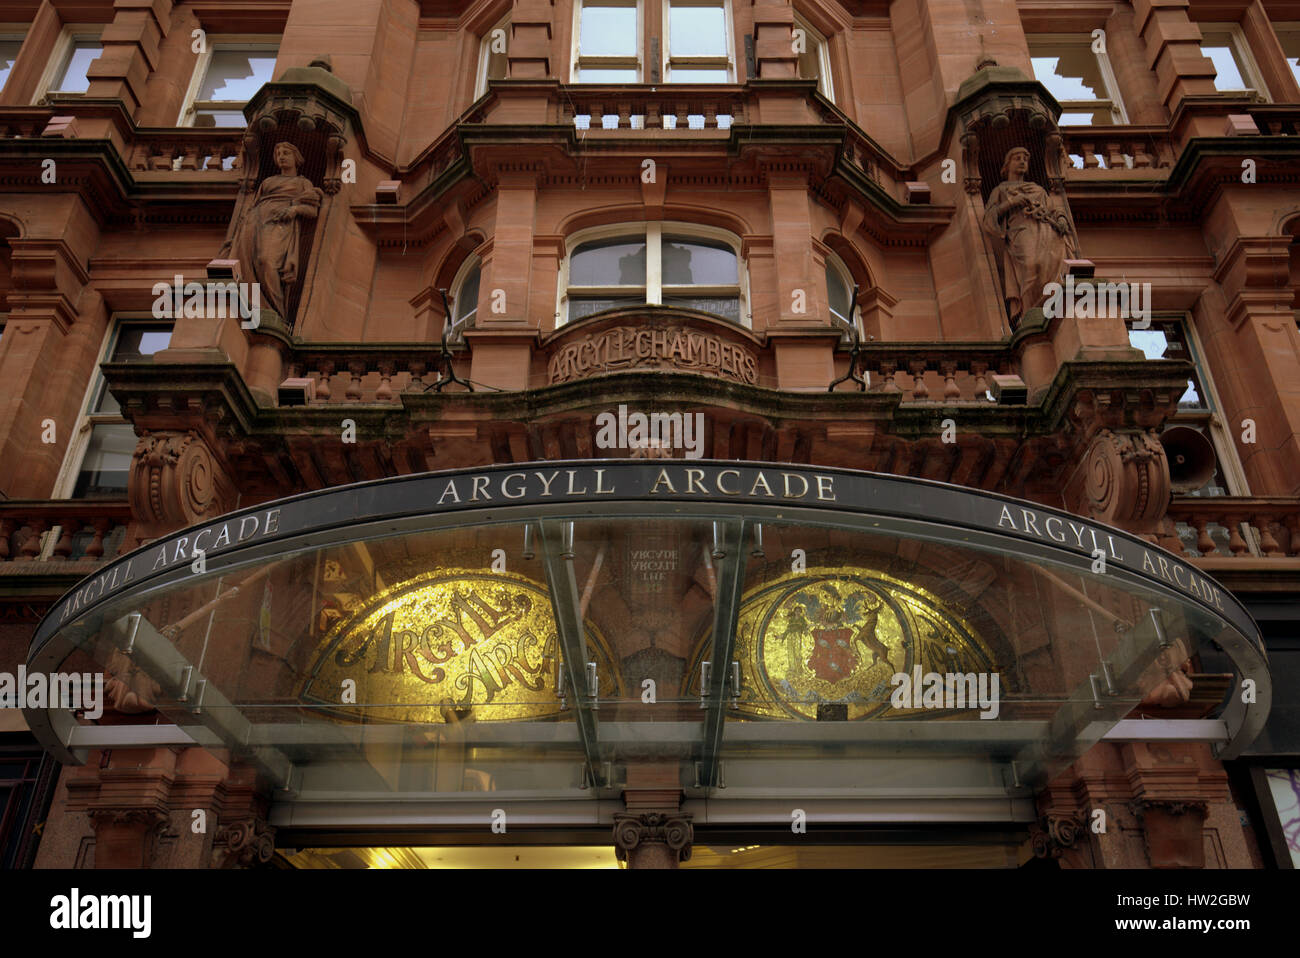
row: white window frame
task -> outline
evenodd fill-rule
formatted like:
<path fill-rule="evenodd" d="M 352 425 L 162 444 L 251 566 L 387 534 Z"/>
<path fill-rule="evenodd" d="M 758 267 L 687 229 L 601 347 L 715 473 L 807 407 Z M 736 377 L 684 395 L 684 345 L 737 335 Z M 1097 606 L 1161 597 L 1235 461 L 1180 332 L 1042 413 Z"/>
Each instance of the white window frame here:
<path fill-rule="evenodd" d="M 644 235 L 646 239 L 646 305 L 662 305 L 663 291 L 661 259 L 662 240 L 665 233 L 686 238 L 695 238 L 725 243 L 736 254 L 740 328 L 752 329 L 752 316 L 749 311 L 749 296 L 747 262 L 742 254 L 741 240 L 734 233 L 717 228 L 676 221 L 651 221 L 647 222 L 631 222 L 591 228 L 574 234 L 566 239 L 565 256 L 560 270 L 555 319 L 556 329 L 568 325 L 569 268 L 574 250 L 583 244 L 596 240 Z M 621 291 L 626 292 L 633 287 L 604 286 L 600 287 L 578 287 L 573 290 L 575 295 L 599 295 L 605 292 L 614 298 Z M 730 293 L 731 287 L 698 286 L 702 295 L 723 295 L 710 291 L 721 290 Z"/>
<path fill-rule="evenodd" d="M 68 93 L 64 91 L 52 89 L 52 83 L 68 69 L 76 43 L 92 41 L 100 45 L 102 54 L 102 34 L 105 26 L 101 24 L 79 24 L 65 26 L 56 41 L 48 63 L 37 87 L 32 101 L 33 105 L 39 105 L 42 99 L 49 94 L 58 94 L 66 96 L 80 96 L 84 93 Z"/>
<path fill-rule="evenodd" d="M 853 303 L 853 289 L 856 284 L 851 272 L 841 258 L 833 251 L 827 253 L 825 257 L 825 266 L 839 275 L 840 279 L 845 285 L 850 298 L 850 304 L 854 306 L 854 315 L 851 321 L 856 324 L 861 341 L 866 341 L 866 332 L 862 322 L 862 313 L 861 306 Z M 833 322 L 837 322 L 841 319 L 831 310 L 829 288 L 826 289 L 826 299 L 828 314 Z"/>
<path fill-rule="evenodd" d="M 1280 46 L 1283 42 L 1283 37 L 1289 37 L 1294 39 L 1297 45 L 1297 53 L 1300 54 L 1300 21 L 1289 21 L 1272 24 Z M 1283 59 L 1287 67 L 1298 84 L 1300 84 L 1300 65 L 1293 65 L 1284 48 L 1283 53 Z"/>
<path fill-rule="evenodd" d="M 1235 53 L 1243 81 L 1251 85 L 1243 89 L 1227 90 L 1218 90 L 1216 81 L 1216 91 L 1228 96 L 1247 94 L 1253 94 L 1271 103 L 1269 92 L 1239 24 L 1231 22 L 1197 22 L 1204 43 L 1206 33 L 1217 34 L 1226 34 L 1230 46 Z"/>
<path fill-rule="evenodd" d="M 676 82 L 671 79 L 674 58 L 678 63 L 680 69 L 718 69 L 724 66 L 728 74 L 725 83 L 736 83 L 736 55 L 731 0 L 662 0 L 661 75 L 665 84 Z M 720 3 L 723 8 L 726 52 L 724 65 L 722 57 L 671 57 L 670 10 L 673 5 L 684 7 L 690 6 L 713 7 Z"/>
<path fill-rule="evenodd" d="M 1030 46 L 1031 68 L 1035 45 L 1083 46 L 1095 58 L 1108 96 L 1091 100 L 1074 100 L 1058 101 L 1062 108 L 1062 114 L 1100 109 L 1109 106 L 1112 115 L 1113 125 L 1121 126 L 1129 123 L 1116 78 L 1106 52 L 1093 52 L 1091 35 L 1076 33 L 1030 33 L 1026 38 Z M 1091 127 L 1097 124 L 1064 124 L 1071 127 Z M 1048 83 L 1038 80 L 1046 88 Z"/>
<path fill-rule="evenodd" d="M 497 29 L 504 29 L 506 33 L 506 55 L 508 55 L 511 18 L 509 12 L 487 30 L 480 39 L 477 71 L 473 99 L 477 100 L 487 92 L 488 77 L 487 76 L 492 35 Z"/>
<path fill-rule="evenodd" d="M 831 70 L 827 38 L 818 31 L 804 18 L 796 12 L 794 16 L 795 27 L 803 30 L 807 39 L 818 44 L 817 58 L 818 62 L 818 89 L 826 99 L 835 103 L 833 79 Z"/>
<path fill-rule="evenodd" d="M 144 316 L 115 317 L 101 344 L 94 366 L 94 371 L 83 395 L 76 424 L 51 494 L 51 499 L 68 499 L 72 497 L 94 427 L 100 424 L 118 424 L 128 422 L 121 413 L 96 413 L 91 410 L 104 379 L 100 366 L 109 360 L 120 339 L 122 328 L 132 325 L 160 325 L 160 320 Z"/>
<path fill-rule="evenodd" d="M 458 303 L 463 287 L 469 275 L 476 269 L 480 269 L 480 283 L 479 296 L 481 301 L 482 293 L 482 284 L 481 277 L 482 259 L 476 255 L 469 255 L 458 269 L 452 281 L 449 291 L 449 299 L 452 311 L 453 317 L 459 312 Z M 467 326 L 462 326 L 450 336 L 449 342 L 460 341 L 464 330 Z M 472 325 L 477 318 L 476 311 L 478 307 L 477 302 L 474 307 L 475 313 L 474 320 L 470 320 Z"/>
<path fill-rule="evenodd" d="M 197 101 L 197 97 L 208 72 L 215 51 L 219 48 L 232 48 L 265 52 L 274 51 L 278 60 L 281 37 L 274 35 L 207 35 L 204 50 L 198 57 L 177 122 L 178 127 L 193 127 L 200 109 L 216 109 L 240 113 L 248 101 Z"/>
<path fill-rule="evenodd" d="M 570 78 L 572 83 L 601 82 L 606 81 L 582 81 L 579 77 L 582 69 L 636 69 L 636 82 L 642 82 L 645 76 L 644 69 L 645 20 L 642 0 L 601 0 L 592 6 L 636 7 L 637 36 L 633 57 L 617 57 L 586 55 L 581 54 L 581 14 L 585 0 L 575 0 L 573 7 L 573 24 L 571 36 Z"/>
<path fill-rule="evenodd" d="M 21 24 L 0 24 L 0 42 L 18 41 L 19 45 L 19 51 L 21 54 L 21 47 L 26 39 L 26 34 Z M 7 86 L 8 78 L 6 78 L 4 83 L 0 85 L 0 91 L 3 91 L 4 87 Z M 15 58 L 15 68 L 17 64 L 17 55 Z"/>

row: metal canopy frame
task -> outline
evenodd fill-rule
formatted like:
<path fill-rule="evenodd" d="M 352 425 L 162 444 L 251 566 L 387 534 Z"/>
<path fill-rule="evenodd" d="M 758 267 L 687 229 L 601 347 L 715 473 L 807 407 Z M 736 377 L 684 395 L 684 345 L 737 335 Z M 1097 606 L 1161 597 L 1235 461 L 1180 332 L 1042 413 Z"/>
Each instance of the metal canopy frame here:
<path fill-rule="evenodd" d="M 761 747 L 774 745 L 911 746 L 923 753 L 942 746 L 926 739 L 942 734 L 950 748 L 963 742 L 992 746 L 1030 780 L 1045 754 L 1077 752 L 1097 741 L 1155 738 L 1212 742 L 1220 759 L 1235 757 L 1266 721 L 1272 693 L 1259 634 L 1246 635 L 1226 624 L 1215 641 L 1231 656 L 1241 678 L 1255 680 L 1256 702 L 1250 708 L 1235 694 L 1220 719 L 1185 723 L 1121 722 L 1133 704 L 1105 695 L 1106 675 L 1120 682 L 1146 667 L 1163 638 L 1152 619 L 1142 619 L 1098 667 L 1097 680 L 1077 688 L 1050 721 L 970 722 L 801 723 L 797 722 L 726 723 L 727 706 L 738 691 L 731 683 L 736 628 L 744 585 L 743 545 L 760 523 L 806 524 L 876 534 L 894 534 L 984 549 L 1014 549 L 1023 560 L 1041 559 L 1077 571 L 1087 570 L 1091 558 L 1046 542 L 1018 539 L 979 527 L 937 523 L 913 502 L 911 516 L 859 504 L 832 510 L 802 504 L 614 497 L 567 502 L 493 503 L 480 509 L 419 513 L 387 505 L 381 481 L 283 500 L 284 505 L 334 494 L 365 495 L 353 523 L 323 522 L 207 557 L 207 578 L 283 557 L 287 552 L 394 535 L 485 523 L 518 523 L 536 531 L 563 657 L 562 673 L 576 721 L 542 726 L 480 726 L 470 731 L 475 743 L 525 744 L 538 740 L 582 747 L 585 786 L 610 787 L 601 746 L 647 742 L 645 729 L 597 720 L 598 699 L 587 685 L 588 650 L 573 554 L 574 521 L 604 517 L 712 520 L 716 584 L 709 674 L 702 685 L 703 736 L 697 723 L 653 723 L 652 740 L 680 749 L 695 748 L 699 788 L 709 792 L 721 786 L 724 744 Z M 209 747 L 228 747 L 249 758 L 282 789 L 295 791 L 295 766 L 286 749 L 319 749 L 325 754 L 355 751 L 359 743 L 346 725 L 253 723 L 202 676 L 153 625 L 137 614 L 125 616 L 108 601 L 91 602 L 63 628 L 49 626 L 58 604 L 38 631 L 28 663 L 33 670 L 54 671 L 74 649 L 74 626 L 82 637 L 111 629 L 167 694 L 187 704 L 193 724 L 179 727 L 173 738 Z M 80 725 L 68 710 L 28 709 L 27 722 L 40 741 L 62 762 L 84 762 L 87 749 L 140 736 L 142 743 L 162 735 L 151 727 L 95 728 Z M 1108 574 L 1168 600 L 1190 604 L 1169 586 L 1133 570 L 1115 566 Z M 137 588 L 152 590 L 193 580 L 187 567 L 141 577 Z M 446 481 L 446 477 L 524 471 L 516 467 L 405 477 L 403 481 Z M 857 473 L 853 475 L 915 487 L 917 497 L 942 484 Z M 728 468 L 799 470 L 794 466 L 726 462 Z M 972 497 L 1023 505 L 1006 497 L 969 492 Z M 388 733 L 370 725 L 368 742 Z M 255 510 L 244 510 L 215 521 L 233 521 Z M 632 464 L 602 461 L 610 472 Z M 1055 514 L 1044 506 L 1024 503 L 1043 514 Z M 544 463 L 540 469 L 562 468 L 565 463 Z M 848 471 L 825 469 L 817 473 L 841 475 Z M 1116 530 L 1121 542 L 1138 540 Z"/>

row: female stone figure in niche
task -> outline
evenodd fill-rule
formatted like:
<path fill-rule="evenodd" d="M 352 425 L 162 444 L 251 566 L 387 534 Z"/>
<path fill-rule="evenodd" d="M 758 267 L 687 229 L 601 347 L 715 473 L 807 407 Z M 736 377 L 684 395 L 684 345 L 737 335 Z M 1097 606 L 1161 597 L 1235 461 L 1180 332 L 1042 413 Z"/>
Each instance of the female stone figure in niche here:
<path fill-rule="evenodd" d="M 224 254 L 232 254 L 260 285 L 261 298 L 271 310 L 287 321 L 286 313 L 288 296 L 299 276 L 302 247 L 302 222 L 316 220 L 322 200 L 322 192 L 299 173 L 304 161 L 302 153 L 291 143 L 281 142 L 274 147 L 273 158 L 281 174 L 266 177 L 258 186 L 251 204 L 240 221 L 235 234 Z"/>
<path fill-rule="evenodd" d="M 1029 150 L 1023 147 L 1015 147 L 1006 154 L 1001 172 L 1004 179 L 990 194 L 982 224 L 985 232 L 1004 241 L 1003 270 L 1004 293 L 1010 318 L 1015 321 L 1048 298 L 1047 284 L 1061 280 L 1068 251 L 1073 249 L 1071 225 L 1065 212 L 1052 204 L 1046 191 L 1036 183 L 1025 180 L 1029 165 Z"/>

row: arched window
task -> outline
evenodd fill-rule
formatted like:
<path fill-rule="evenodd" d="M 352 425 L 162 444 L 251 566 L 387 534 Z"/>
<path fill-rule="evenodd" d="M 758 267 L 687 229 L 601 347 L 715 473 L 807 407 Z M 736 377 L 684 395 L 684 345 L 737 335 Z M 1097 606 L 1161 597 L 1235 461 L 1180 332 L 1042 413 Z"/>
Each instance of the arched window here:
<path fill-rule="evenodd" d="M 860 334 L 863 330 L 860 321 L 860 308 L 855 317 L 850 318 L 849 312 L 852 301 L 852 293 L 854 281 L 850 272 L 839 257 L 828 253 L 825 260 L 825 274 L 827 293 L 827 300 L 832 318 L 846 328 L 852 326 L 856 320 Z"/>
<path fill-rule="evenodd" d="M 480 292 L 481 262 L 477 257 L 470 257 L 461 267 L 453 281 L 450 293 L 452 318 L 454 325 L 450 339 L 458 339 L 464 329 L 474 327 Z"/>
<path fill-rule="evenodd" d="M 573 321 L 604 310 L 622 306 L 653 305 L 677 306 L 710 313 L 746 327 L 750 323 L 745 304 L 745 280 L 736 237 L 721 230 L 676 223 L 650 223 L 588 230 L 572 239 L 562 276 L 557 324 Z"/>

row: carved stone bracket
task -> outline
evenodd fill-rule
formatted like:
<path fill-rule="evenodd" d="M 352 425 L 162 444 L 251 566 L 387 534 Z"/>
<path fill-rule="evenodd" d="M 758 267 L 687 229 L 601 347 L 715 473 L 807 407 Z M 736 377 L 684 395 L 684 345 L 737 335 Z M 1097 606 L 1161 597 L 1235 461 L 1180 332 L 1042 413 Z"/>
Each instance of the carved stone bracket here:
<path fill-rule="evenodd" d="M 171 528 L 187 526 L 231 510 L 235 496 L 235 485 L 211 449 L 195 430 L 184 431 L 143 432 L 134 454 L 128 489 L 134 515 L 148 522 L 163 524 Z"/>
<path fill-rule="evenodd" d="M 647 857 L 666 858 L 666 867 L 675 867 L 679 862 L 689 860 L 693 841 L 693 828 L 690 815 L 677 813 L 668 814 L 658 813 L 633 814 L 629 813 L 615 813 L 614 818 L 614 840 L 618 860 L 628 862 L 630 867 L 644 867 L 636 853 L 650 851 L 646 846 L 661 846 L 655 850 L 661 854 Z"/>
<path fill-rule="evenodd" d="M 275 845 L 275 828 L 260 819 L 247 819 L 220 826 L 214 839 L 213 854 L 214 865 L 219 868 L 251 868 L 267 865 L 273 857 Z"/>
<path fill-rule="evenodd" d="M 1076 846 L 1087 842 L 1087 823 L 1081 814 L 1048 813 L 1038 821 L 1029 825 L 1031 844 L 1035 857 L 1058 859 L 1065 857 L 1072 857 L 1077 850 Z"/>
<path fill-rule="evenodd" d="M 1171 494 L 1168 464 L 1164 448 L 1154 431 L 1118 434 L 1103 428 L 1094 439 L 1082 464 L 1084 501 L 1080 503 L 1093 517 L 1115 525 L 1148 524 L 1161 518 L 1167 509 Z"/>
<path fill-rule="evenodd" d="M 1130 808 L 1142 826 L 1148 859 L 1154 868 L 1203 868 L 1205 864 L 1203 829 L 1208 813 L 1208 803 L 1200 801 L 1152 800 L 1139 800 L 1131 803 Z"/>

